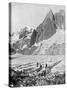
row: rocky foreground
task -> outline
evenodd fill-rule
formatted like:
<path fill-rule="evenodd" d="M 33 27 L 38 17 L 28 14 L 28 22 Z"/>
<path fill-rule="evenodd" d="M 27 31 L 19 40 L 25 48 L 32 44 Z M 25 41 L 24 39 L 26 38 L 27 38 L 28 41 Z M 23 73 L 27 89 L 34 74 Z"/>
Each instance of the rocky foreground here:
<path fill-rule="evenodd" d="M 14 60 L 12 60 L 12 64 L 9 69 L 9 82 L 10 80 L 9 85 L 11 87 L 16 87 L 31 86 L 35 86 L 50 85 L 61 84 L 65 84 L 65 63 L 64 56 L 51 56 L 47 58 L 46 59 L 47 56 L 46 56 L 44 61 L 44 57 L 39 59 L 43 59 L 42 61 L 36 60 L 35 62 L 32 60 L 31 62 L 27 61 L 29 62 L 22 64 L 24 62 L 21 62 L 21 60 L 23 61 L 22 59 L 19 61 L 17 63 L 16 59 L 17 60 L 16 58 L 14 63 Z M 28 57 L 27 57 L 27 59 L 32 59 Z M 34 58 L 32 57 L 34 60 L 35 56 Z M 47 60 L 48 59 L 48 62 Z"/>

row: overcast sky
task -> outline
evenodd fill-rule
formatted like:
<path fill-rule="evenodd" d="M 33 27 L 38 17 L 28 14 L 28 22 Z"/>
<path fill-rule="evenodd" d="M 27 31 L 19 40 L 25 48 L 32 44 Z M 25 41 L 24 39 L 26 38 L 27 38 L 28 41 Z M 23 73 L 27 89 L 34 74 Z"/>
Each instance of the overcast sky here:
<path fill-rule="evenodd" d="M 12 22 L 11 26 L 12 28 L 12 32 L 20 31 L 20 29 L 26 27 L 24 26 L 28 26 L 32 28 L 36 28 L 45 18 L 46 14 L 48 13 L 51 8 L 53 12 L 53 13 L 57 12 L 62 9 L 64 10 L 66 8 L 64 6 L 60 6 L 56 5 L 58 6 L 54 5 L 50 5 L 38 4 L 32 4 L 18 3 L 12 3 L 12 13 L 11 11 L 12 15 L 11 14 L 12 18 Z"/>

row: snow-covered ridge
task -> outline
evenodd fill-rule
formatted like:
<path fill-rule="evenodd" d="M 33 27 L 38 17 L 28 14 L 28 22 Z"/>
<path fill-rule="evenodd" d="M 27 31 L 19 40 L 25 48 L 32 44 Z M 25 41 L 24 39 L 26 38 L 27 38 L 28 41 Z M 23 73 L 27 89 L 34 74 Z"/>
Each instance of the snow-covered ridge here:
<path fill-rule="evenodd" d="M 19 35 L 25 31 L 29 32 L 29 33 L 26 38 L 30 39 L 31 35 L 33 31 L 33 29 L 28 26 L 26 27 L 25 27 L 19 31 L 13 32 L 13 36 L 11 38 L 11 44 L 12 44 L 19 40 Z"/>
<path fill-rule="evenodd" d="M 17 31 L 18 32 L 14 32 L 12 37 L 11 38 L 11 44 L 15 43 L 18 39 L 19 41 L 19 32 Z"/>

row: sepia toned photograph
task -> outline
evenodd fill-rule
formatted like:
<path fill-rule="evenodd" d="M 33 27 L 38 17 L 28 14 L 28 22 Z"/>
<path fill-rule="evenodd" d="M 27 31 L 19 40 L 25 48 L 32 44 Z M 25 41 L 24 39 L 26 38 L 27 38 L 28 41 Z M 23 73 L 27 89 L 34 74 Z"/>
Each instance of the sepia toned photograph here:
<path fill-rule="evenodd" d="M 66 74 L 65 69 L 65 6 L 61 5 L 53 5 L 43 4 L 21 3 L 11 2 L 13 3 L 9 3 L 9 87 L 22 87 L 39 86 L 54 85 L 58 85 L 65 84 L 66 80 L 65 79 Z"/>

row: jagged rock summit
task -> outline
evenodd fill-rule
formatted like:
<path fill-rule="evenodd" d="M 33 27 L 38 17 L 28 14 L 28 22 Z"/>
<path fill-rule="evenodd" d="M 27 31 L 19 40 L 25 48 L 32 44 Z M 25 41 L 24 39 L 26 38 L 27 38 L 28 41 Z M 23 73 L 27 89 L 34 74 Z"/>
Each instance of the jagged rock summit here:
<path fill-rule="evenodd" d="M 56 33 L 56 29 L 57 29 L 55 22 L 55 18 L 53 13 L 51 9 L 48 14 L 46 16 L 44 20 L 36 29 L 36 30 L 33 31 L 30 42 L 30 46 L 31 46 L 36 42 L 37 43 L 43 40 L 45 40 L 49 39 L 52 35 Z"/>
<path fill-rule="evenodd" d="M 36 42 L 39 42 L 40 41 L 49 39 L 52 35 L 56 33 L 56 29 L 57 29 L 55 22 L 55 20 L 52 10 L 50 10 L 48 14 L 46 16 L 44 20 L 36 29 L 37 33 Z"/>

